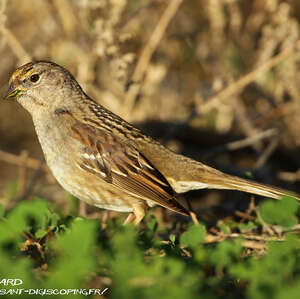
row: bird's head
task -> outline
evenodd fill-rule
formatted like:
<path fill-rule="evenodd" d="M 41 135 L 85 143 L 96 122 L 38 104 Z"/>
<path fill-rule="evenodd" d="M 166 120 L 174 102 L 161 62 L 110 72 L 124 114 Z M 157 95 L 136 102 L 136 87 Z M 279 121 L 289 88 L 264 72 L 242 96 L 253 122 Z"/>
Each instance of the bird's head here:
<path fill-rule="evenodd" d="M 79 86 L 71 74 L 64 68 L 54 63 L 46 61 L 39 61 L 37 62 L 31 62 L 24 65 L 15 70 L 10 79 L 8 89 L 4 97 L 6 99 L 15 99 L 27 110 L 34 116 L 34 113 L 38 113 L 43 111 L 52 111 L 64 105 L 61 99 L 65 99 L 68 103 L 68 99 L 72 98 L 70 93 L 73 91 L 78 92 Z"/>

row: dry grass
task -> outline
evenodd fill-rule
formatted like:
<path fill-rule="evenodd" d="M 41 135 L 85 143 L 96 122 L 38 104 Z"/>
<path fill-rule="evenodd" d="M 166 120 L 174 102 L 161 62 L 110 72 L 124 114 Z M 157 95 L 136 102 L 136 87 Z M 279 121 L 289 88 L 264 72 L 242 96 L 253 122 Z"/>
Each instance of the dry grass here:
<path fill-rule="evenodd" d="M 174 149 L 183 152 L 233 173 L 242 174 L 247 170 L 254 170 L 259 180 L 283 186 L 300 192 L 299 176 L 300 160 L 298 149 L 300 142 L 300 78 L 299 24 L 300 20 L 300 6 L 297 0 L 284 1 L 274 0 L 263 1 L 229 0 L 174 1 L 78 0 L 55 0 L 51 1 L 29 0 L 1 0 L 0 5 L 0 50 L 1 56 L 0 79 L 1 93 L 5 92 L 9 76 L 16 67 L 32 59 L 48 59 L 63 65 L 73 73 L 88 94 L 116 113 L 120 114 L 127 120 L 144 125 L 146 130 Z M 29 158 L 39 159 L 41 155 L 29 117 L 22 109 L 13 103 L 1 103 L 0 116 L 0 150 L 19 155 L 23 149 L 27 149 Z M 1 173 L 0 192 L 10 179 L 18 178 L 18 166 L 0 160 Z M 60 197 L 52 190 L 60 190 L 50 178 L 44 178 L 44 185 L 37 184 L 33 193 L 55 198 Z M 228 142 L 246 138 L 246 144 L 235 148 L 227 147 Z M 27 174 L 21 173 L 26 185 L 31 177 L 31 172 L 27 169 Z M 211 194 L 200 195 L 213 202 Z M 224 196 L 219 192 L 213 196 L 219 199 Z M 264 135 L 272 128 L 274 134 Z"/>

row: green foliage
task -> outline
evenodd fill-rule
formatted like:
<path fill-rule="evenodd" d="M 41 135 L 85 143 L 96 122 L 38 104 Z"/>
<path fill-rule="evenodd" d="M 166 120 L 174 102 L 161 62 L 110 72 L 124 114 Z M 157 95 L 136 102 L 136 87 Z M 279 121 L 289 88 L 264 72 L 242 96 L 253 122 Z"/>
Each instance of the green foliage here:
<path fill-rule="evenodd" d="M 287 233 L 285 241 L 269 241 L 264 252 L 247 251 L 243 245 L 244 240 L 240 238 L 207 244 L 206 239 L 207 233 L 204 225 L 189 225 L 183 229 L 183 233 L 158 226 L 155 218 L 147 215 L 144 225 L 138 228 L 132 225 L 123 226 L 121 221 L 110 221 L 104 230 L 99 221 L 79 218 L 66 218 L 52 211 L 52 207 L 43 199 L 36 198 L 18 203 L 11 211 L 7 212 L 0 208 L 0 278 L 17 278 L 23 280 L 22 288 L 69 289 L 91 288 L 108 289 L 104 296 L 111 298 L 201 298 L 281 298 L 299 298 L 300 268 L 299 240 L 295 234 Z M 263 202 L 259 208 L 260 214 L 264 221 L 263 225 L 274 223 L 289 226 L 295 224 L 297 207 L 291 198 L 286 197 L 281 201 Z M 239 228 L 244 231 L 256 230 L 258 221 L 239 224 L 232 220 L 229 222 L 219 221 L 219 230 L 224 236 Z M 1 288 L 11 289 L 11 287 L 1 285 Z"/>
<path fill-rule="evenodd" d="M 247 294 L 249 298 L 267 298 L 267 294 L 271 298 L 299 298 L 299 292 L 296 297 L 291 294 L 289 290 L 289 285 L 296 279 L 300 284 L 299 265 L 300 258 L 299 251 L 299 240 L 294 236 L 288 235 L 286 242 L 270 242 L 269 247 L 268 254 L 259 259 L 251 257 L 243 263 L 237 264 L 232 266 L 230 273 L 238 279 L 241 279 L 248 282 Z M 278 292 L 282 292 L 283 297 L 278 297 Z"/>
<path fill-rule="evenodd" d="M 241 240 L 237 240 L 237 242 L 234 242 L 226 240 L 218 245 L 217 247 L 212 250 L 211 251 L 210 256 L 210 260 L 213 265 L 221 267 L 227 267 L 233 264 L 239 260 L 238 258 L 242 253 L 242 249 Z"/>
<path fill-rule="evenodd" d="M 56 239 L 51 242 L 52 249 L 58 253 L 57 258 L 53 262 L 50 268 L 53 269 L 53 273 L 48 278 L 46 282 L 46 287 L 51 288 L 76 288 L 76 286 L 81 285 L 86 276 L 97 268 L 97 264 L 95 261 L 95 247 L 97 223 L 94 221 L 84 221 L 83 219 L 77 218 L 72 223 L 70 229 L 63 234 L 59 234 Z"/>
<path fill-rule="evenodd" d="M 193 225 L 189 227 L 186 233 L 184 233 L 181 237 L 181 244 L 184 246 L 189 246 L 194 247 L 202 243 L 204 239 L 206 231 L 204 226 L 202 225 Z"/>
<path fill-rule="evenodd" d="M 281 225 L 285 227 L 291 227 L 297 223 L 297 219 L 296 214 L 298 210 L 298 204 L 294 198 L 288 196 L 284 196 L 280 201 L 269 200 L 264 202 L 260 206 L 260 212 L 263 219 L 268 223 L 273 224 L 277 224 Z"/>

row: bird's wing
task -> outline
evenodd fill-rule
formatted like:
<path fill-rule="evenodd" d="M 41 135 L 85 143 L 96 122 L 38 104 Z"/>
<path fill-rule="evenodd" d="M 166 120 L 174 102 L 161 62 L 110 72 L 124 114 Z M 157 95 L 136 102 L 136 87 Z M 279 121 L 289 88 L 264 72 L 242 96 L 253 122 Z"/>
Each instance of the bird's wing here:
<path fill-rule="evenodd" d="M 162 206 L 185 215 L 189 215 L 188 211 L 180 204 L 175 200 L 172 188 L 162 174 L 133 146 L 128 144 L 124 144 L 120 138 L 111 132 L 107 132 L 106 129 L 96 128 L 92 126 L 76 122 L 72 127 L 72 136 L 84 145 L 84 152 L 79 163 L 80 167 L 98 176 L 107 182 L 136 197 L 144 199 L 150 200 Z"/>

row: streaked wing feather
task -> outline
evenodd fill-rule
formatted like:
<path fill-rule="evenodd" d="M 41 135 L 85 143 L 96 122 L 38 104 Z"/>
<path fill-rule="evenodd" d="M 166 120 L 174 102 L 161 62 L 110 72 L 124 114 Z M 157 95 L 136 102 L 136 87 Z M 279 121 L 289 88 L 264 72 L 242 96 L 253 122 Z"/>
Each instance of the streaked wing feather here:
<path fill-rule="evenodd" d="M 131 145 L 124 145 L 119 138 L 110 132 L 106 132 L 105 129 L 97 128 L 77 122 L 72 126 L 73 137 L 80 141 L 85 147 L 85 152 L 81 159 L 80 166 L 84 169 L 100 177 L 110 183 L 136 197 L 151 200 L 162 206 L 183 214 L 188 215 L 188 211 L 174 199 L 173 190 L 162 174 L 136 149 Z"/>

